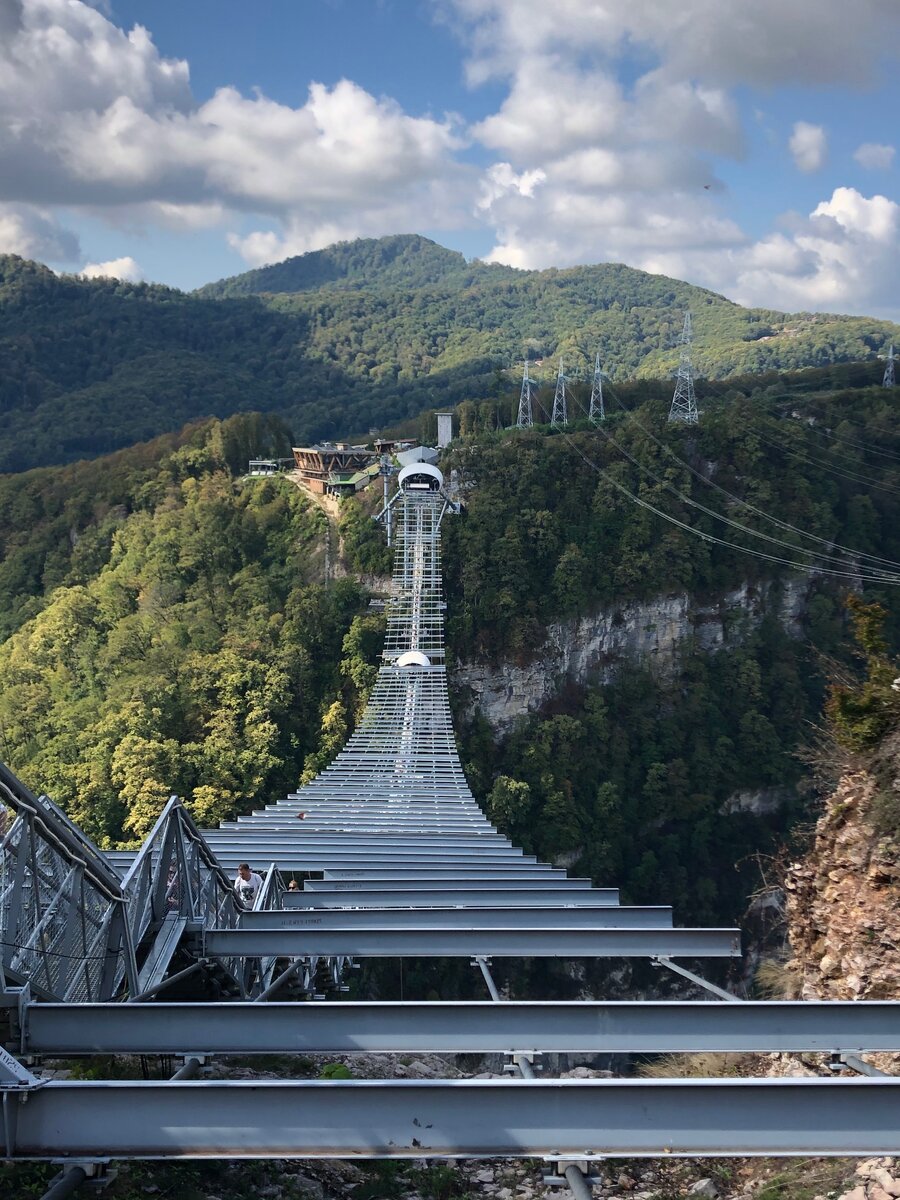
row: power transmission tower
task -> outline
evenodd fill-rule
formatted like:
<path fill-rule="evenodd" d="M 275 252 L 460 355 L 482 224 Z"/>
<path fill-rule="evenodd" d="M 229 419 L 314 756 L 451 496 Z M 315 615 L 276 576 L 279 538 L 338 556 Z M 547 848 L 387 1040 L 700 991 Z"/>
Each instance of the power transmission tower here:
<path fill-rule="evenodd" d="M 562 357 L 560 360 L 551 418 L 551 428 L 565 427 L 568 425 L 566 380 L 564 373 Z"/>
<path fill-rule="evenodd" d="M 883 379 L 883 387 L 892 389 L 895 385 L 895 368 L 894 347 L 892 342 L 889 348 Z"/>
<path fill-rule="evenodd" d="M 589 409 L 589 420 L 595 425 L 605 420 L 605 409 L 603 392 L 602 375 L 600 365 L 599 350 L 596 355 L 593 375 Z"/>
<path fill-rule="evenodd" d="M 526 356 L 524 365 L 522 385 L 520 395 L 516 425 L 519 428 L 529 428 L 533 426 L 532 389 L 534 382 L 530 379 L 528 361 Z"/>
<path fill-rule="evenodd" d="M 691 359 L 692 337 L 692 323 L 690 311 L 686 311 L 680 347 L 680 358 L 676 384 L 668 419 L 670 423 L 677 421 L 689 424 L 697 424 L 699 419 L 694 386 L 694 375 Z"/>

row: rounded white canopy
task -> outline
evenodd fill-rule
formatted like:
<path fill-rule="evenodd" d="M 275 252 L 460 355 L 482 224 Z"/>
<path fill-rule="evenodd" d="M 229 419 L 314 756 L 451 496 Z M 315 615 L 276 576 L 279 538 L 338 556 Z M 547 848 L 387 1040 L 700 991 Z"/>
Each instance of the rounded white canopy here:
<path fill-rule="evenodd" d="M 431 662 L 427 655 L 420 651 L 416 650 L 410 650 L 405 652 L 396 659 L 395 665 L 399 667 L 422 666 L 430 666 Z"/>

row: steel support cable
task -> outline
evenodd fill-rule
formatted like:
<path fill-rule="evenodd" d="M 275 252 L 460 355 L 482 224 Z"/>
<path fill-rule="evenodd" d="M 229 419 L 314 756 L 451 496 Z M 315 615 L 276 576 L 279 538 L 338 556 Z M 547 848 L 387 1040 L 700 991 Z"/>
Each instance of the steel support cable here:
<path fill-rule="evenodd" d="M 657 507 L 634 493 L 618 481 L 606 470 L 585 454 L 564 430 L 559 433 L 577 454 L 612 486 L 633 503 L 653 513 L 665 521 L 705 541 L 722 546 L 737 552 L 751 555 L 765 561 L 773 562 L 793 567 L 802 572 L 858 580 L 860 576 L 859 572 L 848 571 L 844 572 L 784 558 L 746 547 L 709 533 L 704 532 Z M 882 580 L 878 582 L 892 582 L 889 580 Z"/>
<path fill-rule="evenodd" d="M 606 431 L 598 427 L 603 436 L 627 459 L 637 468 L 689 506 L 695 508 L 741 532 L 779 546 L 785 547 L 795 552 L 813 555 L 825 561 L 846 565 L 840 557 L 824 554 L 820 551 L 798 546 L 760 531 L 755 530 L 715 510 L 692 498 L 672 484 L 667 482 L 652 468 L 643 464 L 621 445 Z M 900 574 L 878 571 L 874 568 L 863 565 L 854 574 L 874 582 L 900 583 Z M 816 569 L 815 564 L 808 564 Z"/>
<path fill-rule="evenodd" d="M 633 424 L 660 447 L 676 462 L 683 466 L 706 485 L 758 516 L 773 523 L 777 527 L 813 541 L 819 542 L 830 550 L 838 549 L 859 559 L 863 559 L 900 570 L 900 562 L 864 552 L 812 533 L 774 516 L 750 502 L 735 495 L 719 484 L 704 475 L 668 446 L 649 429 L 638 420 L 635 411 L 627 408 L 610 386 L 608 393 Z M 600 427 L 607 437 L 612 437 Z"/>

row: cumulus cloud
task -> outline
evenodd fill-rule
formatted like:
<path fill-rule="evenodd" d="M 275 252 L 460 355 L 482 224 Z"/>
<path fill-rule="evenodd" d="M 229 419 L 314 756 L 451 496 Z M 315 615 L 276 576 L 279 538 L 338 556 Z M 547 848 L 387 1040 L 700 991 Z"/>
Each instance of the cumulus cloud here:
<path fill-rule="evenodd" d="M 867 294 L 865 265 L 888 232 L 873 233 L 871 222 L 888 220 L 876 197 L 861 204 L 840 189 L 814 213 L 755 243 L 720 209 L 719 198 L 726 190 L 714 171 L 716 157 L 742 158 L 746 152 L 745 132 L 735 98 L 737 88 L 818 85 L 823 77 L 838 85 L 861 86 L 871 81 L 873 43 L 894 55 L 900 42 L 900 7 L 888 0 L 862 0 L 851 8 L 841 0 L 761 0 L 749 9 L 726 0 L 685 0 L 675 9 L 665 0 L 447 0 L 455 28 L 467 49 L 469 82 L 508 81 L 509 92 L 496 111 L 473 127 L 472 134 L 498 157 L 483 173 L 476 210 L 497 232 L 490 259 L 531 267 L 617 259 L 651 270 L 688 278 L 754 303 L 811 307 L 821 303 L 859 308 L 884 299 L 876 284 Z M 827 158 L 827 136 L 822 126 L 799 121 L 791 132 L 790 149 L 800 170 L 817 171 Z M 625 56 L 644 71 L 626 87 L 618 70 Z M 577 111 L 577 96 L 591 96 L 585 111 Z"/>
<path fill-rule="evenodd" d="M 705 264 L 708 284 L 719 287 L 741 303 L 778 307 L 789 310 L 872 311 L 897 318 L 894 262 L 900 249 L 900 204 L 882 195 L 865 196 L 852 187 L 838 187 L 829 199 L 819 203 L 807 218 L 793 217 L 785 231 L 774 233 L 721 260 Z"/>
<path fill-rule="evenodd" d="M 323 245 L 335 227 L 351 237 L 367 228 L 381 233 L 406 230 L 419 224 L 422 211 L 436 205 L 452 224 L 464 219 L 458 196 L 467 172 L 453 160 L 461 138 L 454 117 L 410 116 L 389 98 L 377 98 L 347 79 L 329 87 L 313 82 L 305 103 L 295 108 L 224 86 L 202 105 L 192 96 L 187 63 L 160 55 L 148 31 L 138 25 L 126 34 L 95 8 L 74 0 L 5 0 L 6 37 L 0 38 L 0 200 L 75 207 L 119 221 L 147 221 L 187 229 L 219 224 L 238 213 L 266 213 L 280 222 L 288 240 Z"/>
<path fill-rule="evenodd" d="M 794 125 L 788 144 L 796 166 L 799 170 L 809 173 L 820 169 L 824 164 L 827 153 L 827 138 L 823 127 L 799 120 Z"/>
<path fill-rule="evenodd" d="M 889 144 L 869 143 L 863 143 L 855 150 L 853 157 L 863 168 L 874 170 L 891 168 L 895 155 L 895 147 Z"/>
<path fill-rule="evenodd" d="M 614 79 L 601 72 L 574 74 L 569 63 L 530 54 L 528 61 L 517 74 L 510 92 L 498 111 L 473 127 L 472 134 L 486 146 L 521 159 L 545 153 L 552 147 L 559 153 L 611 137 L 624 115 L 625 107 L 619 85 Z"/>
<path fill-rule="evenodd" d="M 111 278 L 132 282 L 140 282 L 143 278 L 143 272 L 138 263 L 130 256 L 125 256 L 104 262 L 86 264 L 78 274 L 88 279 Z"/>
<path fill-rule="evenodd" d="M 594 53 L 611 58 L 628 48 L 655 55 L 672 78 L 727 86 L 819 85 L 824 77 L 832 83 L 866 84 L 872 78 L 872 45 L 896 54 L 900 10 L 892 0 L 858 0 L 851 6 L 840 0 L 759 0 L 751 6 L 737 4 L 735 0 L 684 0 L 676 7 L 666 0 L 553 0 L 451 0 L 454 23 L 470 46 L 469 78 L 475 83 L 512 74 L 518 61 L 539 45 L 545 52 Z"/>
<path fill-rule="evenodd" d="M 216 227 L 252 266 L 356 236 L 481 224 L 494 232 L 491 258 L 529 268 L 613 259 L 703 282 L 736 298 L 774 306 L 865 308 L 882 296 L 883 262 L 896 257 L 896 205 L 841 187 L 813 211 L 754 243 L 724 213 L 715 162 L 747 153 L 737 88 L 865 83 L 872 73 L 872 44 L 888 55 L 900 48 L 900 6 L 893 0 L 757 0 L 752 9 L 724 0 L 569 0 L 438 0 L 464 43 L 468 78 L 503 88 L 499 102 L 467 131 L 452 114 L 414 114 L 346 79 L 328 86 L 315 81 L 296 107 L 224 86 L 202 103 L 192 93 L 188 63 L 161 55 L 146 28 L 117 29 L 103 5 L 70 0 L 0 0 L 0 248 L 56 261 L 83 262 L 76 240 L 52 215 L 61 206 L 131 231 L 146 225 L 186 231 Z M 821 167 L 828 148 L 821 126 L 797 122 L 790 148 L 803 171 Z M 871 169 L 889 167 L 894 147 L 867 144 L 856 151 L 857 162 Z M 139 278 L 137 263 L 125 257 L 85 269 Z M 461 152 L 474 141 L 486 165 L 475 168 Z"/>
<path fill-rule="evenodd" d="M 69 262 L 76 258 L 80 251 L 77 236 L 62 227 L 52 213 L 31 205 L 12 203 L 0 203 L 0 253 L 16 254 L 26 258 L 34 258 L 52 262 Z"/>

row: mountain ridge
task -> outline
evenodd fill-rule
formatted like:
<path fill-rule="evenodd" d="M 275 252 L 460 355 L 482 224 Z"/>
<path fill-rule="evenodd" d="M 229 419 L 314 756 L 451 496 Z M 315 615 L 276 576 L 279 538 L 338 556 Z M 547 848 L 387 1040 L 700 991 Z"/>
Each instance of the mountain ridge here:
<path fill-rule="evenodd" d="M 343 243 L 187 293 L 159 285 L 56 275 L 40 264 L 0 255 L 0 473 L 93 457 L 181 427 L 187 421 L 257 409 L 287 420 L 297 441 L 358 435 L 408 420 L 429 409 L 488 399 L 515 405 L 523 353 L 536 360 L 563 360 L 569 374 L 588 376 L 597 351 L 609 379 L 669 379 L 676 368 L 683 313 L 689 307 L 694 315 L 696 369 L 712 378 L 874 359 L 890 340 L 900 343 L 900 327 L 870 318 L 744 309 L 714 292 L 614 263 L 532 272 L 474 261 L 415 234 Z M 295 291 L 260 291 L 275 285 Z"/>

